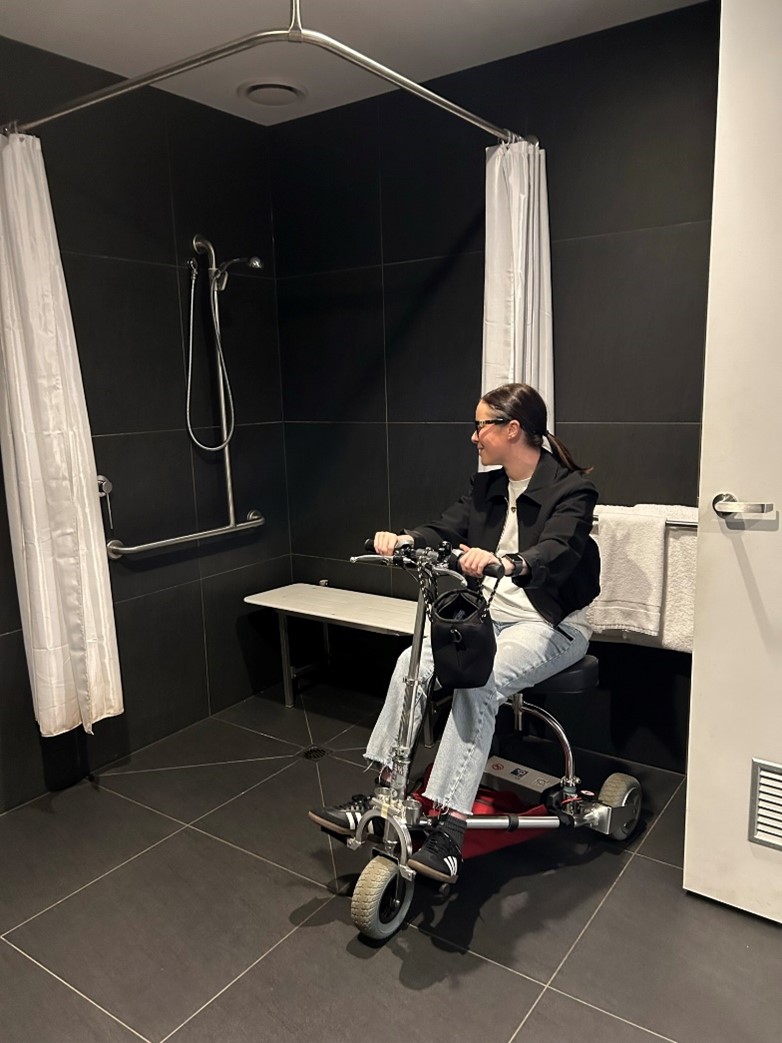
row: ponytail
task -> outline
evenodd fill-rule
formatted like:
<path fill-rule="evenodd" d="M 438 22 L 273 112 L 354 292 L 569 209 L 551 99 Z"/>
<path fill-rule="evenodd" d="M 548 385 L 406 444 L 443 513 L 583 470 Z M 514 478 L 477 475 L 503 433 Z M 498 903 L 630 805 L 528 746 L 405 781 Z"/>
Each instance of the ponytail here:
<path fill-rule="evenodd" d="M 563 442 L 557 438 L 550 432 L 546 431 L 545 435 L 551 447 L 552 453 L 560 463 L 572 472 L 578 472 L 584 475 L 592 473 L 594 469 L 593 466 L 583 467 L 575 462 L 570 452 Z"/>

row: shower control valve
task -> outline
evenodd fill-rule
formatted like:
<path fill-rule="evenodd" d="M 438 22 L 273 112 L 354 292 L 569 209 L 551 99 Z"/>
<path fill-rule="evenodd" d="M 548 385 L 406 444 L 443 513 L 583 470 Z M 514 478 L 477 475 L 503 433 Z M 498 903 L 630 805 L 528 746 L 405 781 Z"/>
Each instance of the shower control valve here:
<path fill-rule="evenodd" d="M 100 498 L 105 498 L 107 509 L 108 521 L 110 530 L 113 531 L 113 521 L 110 500 L 110 494 L 113 488 L 113 484 L 110 479 L 102 475 L 98 475 L 97 479 L 99 494 Z"/>

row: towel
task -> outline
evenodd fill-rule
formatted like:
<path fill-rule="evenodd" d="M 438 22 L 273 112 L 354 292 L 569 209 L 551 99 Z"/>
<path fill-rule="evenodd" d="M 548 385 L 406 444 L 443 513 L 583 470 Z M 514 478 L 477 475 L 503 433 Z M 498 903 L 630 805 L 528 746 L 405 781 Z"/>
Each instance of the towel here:
<path fill-rule="evenodd" d="M 663 596 L 665 551 L 665 514 L 641 512 L 640 508 L 620 507 L 598 505 L 598 538 L 601 554 L 601 593 L 588 610 L 588 619 L 595 629 L 613 629 L 657 637 L 660 631 Z"/>

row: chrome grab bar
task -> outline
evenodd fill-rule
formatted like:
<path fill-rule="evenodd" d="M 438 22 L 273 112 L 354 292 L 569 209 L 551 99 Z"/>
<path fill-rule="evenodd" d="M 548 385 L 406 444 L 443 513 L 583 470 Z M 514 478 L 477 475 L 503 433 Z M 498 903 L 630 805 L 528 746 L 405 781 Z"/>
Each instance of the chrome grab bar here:
<path fill-rule="evenodd" d="M 247 521 L 200 532 L 169 538 L 134 546 L 125 546 L 120 540 L 114 539 L 106 542 L 108 557 L 112 560 L 118 560 L 125 556 L 133 555 L 162 548 L 179 546 L 202 539 L 209 539 L 220 536 L 255 529 L 265 524 L 265 518 L 254 510 L 249 512 Z"/>

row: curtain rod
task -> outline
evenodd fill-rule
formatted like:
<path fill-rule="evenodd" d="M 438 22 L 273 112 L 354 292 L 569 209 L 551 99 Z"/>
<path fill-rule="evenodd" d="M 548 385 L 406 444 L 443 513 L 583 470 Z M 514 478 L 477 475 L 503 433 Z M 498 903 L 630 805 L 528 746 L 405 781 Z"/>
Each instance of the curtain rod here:
<path fill-rule="evenodd" d="M 505 142 L 521 141 L 521 136 L 505 128 L 497 127 L 450 101 L 353 49 L 326 35 L 303 28 L 301 22 L 300 0 L 291 0 L 291 22 L 288 30 L 269 30 L 256 32 L 145 74 L 123 80 L 114 85 L 80 97 L 53 109 L 46 114 L 26 122 L 12 121 L 2 128 L 3 133 L 28 131 L 51 121 L 152 84 L 269 42 L 285 42 L 310 44 L 322 48 L 375 75 L 466 121 Z"/>

